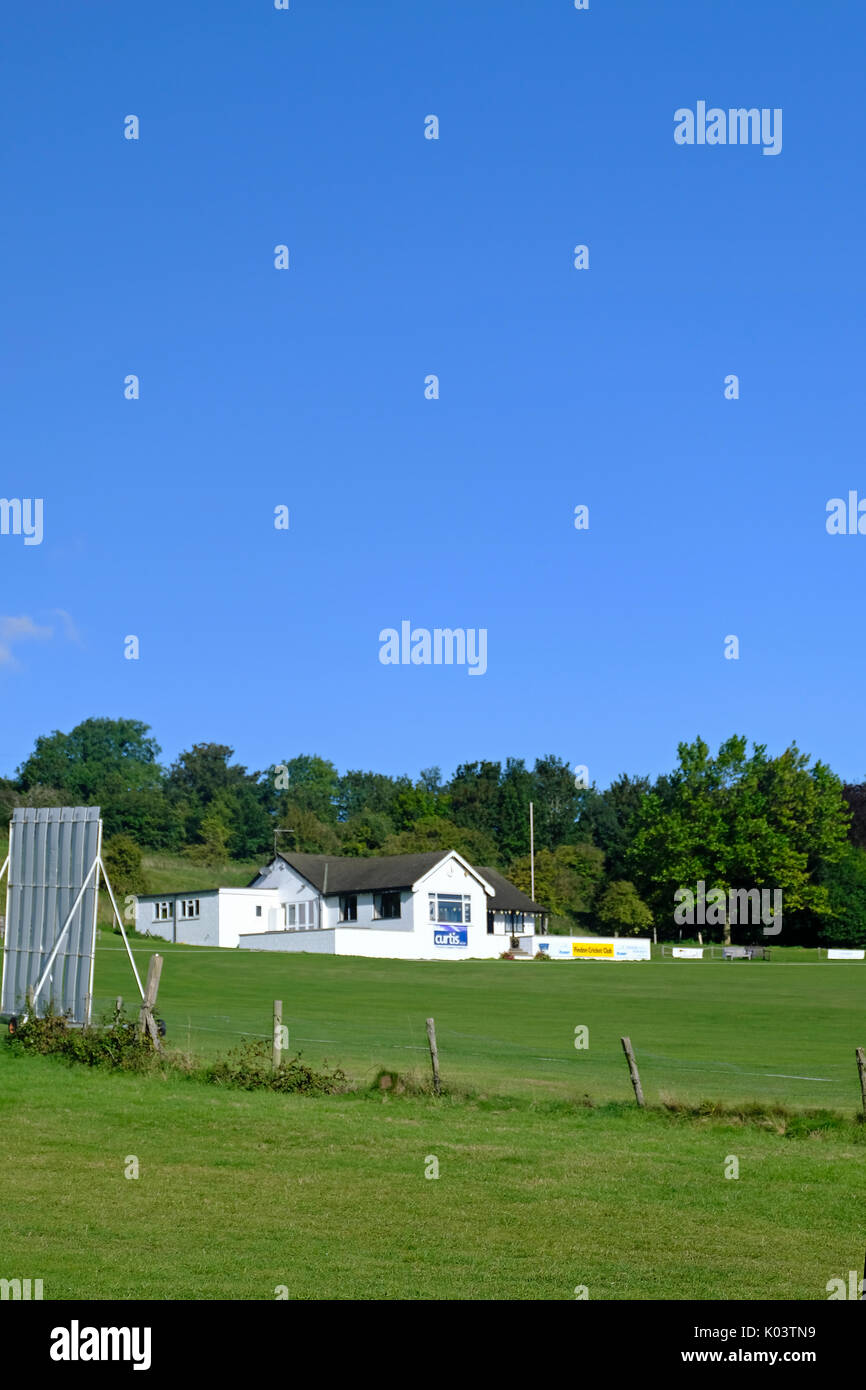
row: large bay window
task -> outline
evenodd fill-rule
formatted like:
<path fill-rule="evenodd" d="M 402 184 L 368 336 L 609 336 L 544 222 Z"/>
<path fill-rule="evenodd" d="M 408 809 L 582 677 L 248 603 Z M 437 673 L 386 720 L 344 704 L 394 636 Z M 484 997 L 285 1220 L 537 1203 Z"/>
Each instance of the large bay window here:
<path fill-rule="evenodd" d="M 436 923 L 442 923 L 467 924 L 471 922 L 471 899 L 469 895 L 459 895 L 428 893 L 430 921 Z"/>

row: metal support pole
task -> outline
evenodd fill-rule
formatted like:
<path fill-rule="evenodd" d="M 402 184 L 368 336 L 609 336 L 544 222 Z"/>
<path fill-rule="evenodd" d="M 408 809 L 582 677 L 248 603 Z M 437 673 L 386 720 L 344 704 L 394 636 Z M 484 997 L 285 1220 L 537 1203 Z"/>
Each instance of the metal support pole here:
<path fill-rule="evenodd" d="M 52 967 L 73 918 L 90 880 L 100 861 L 97 857 L 93 862 L 77 894 L 72 907 L 69 912 L 46 965 L 40 978 L 33 992 L 33 1003 L 34 1007 Z"/>
<path fill-rule="evenodd" d="M 101 874 L 110 898 L 115 918 L 118 924 L 138 988 L 141 999 L 145 1000 L 145 991 L 142 985 L 125 931 L 124 926 L 117 907 L 113 892 L 101 856 L 98 861 Z"/>

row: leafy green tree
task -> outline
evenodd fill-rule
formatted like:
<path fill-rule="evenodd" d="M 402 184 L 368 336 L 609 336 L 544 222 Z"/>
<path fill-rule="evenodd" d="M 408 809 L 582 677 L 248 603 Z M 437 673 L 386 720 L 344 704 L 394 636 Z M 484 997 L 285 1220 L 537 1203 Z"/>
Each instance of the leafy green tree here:
<path fill-rule="evenodd" d="M 441 770 L 438 765 L 420 770 L 418 782 L 423 789 L 437 797 L 445 796 L 442 780 Z"/>
<path fill-rule="evenodd" d="M 484 832 L 495 842 L 498 833 L 501 765 L 497 762 L 486 761 L 459 765 L 448 787 L 451 808 L 450 819 L 458 826 Z"/>
<path fill-rule="evenodd" d="M 605 857 L 598 848 L 588 843 L 560 845 L 553 851 L 544 848 L 535 855 L 535 901 L 551 913 L 550 931 L 567 933 L 582 924 L 582 919 L 592 910 L 603 874 Z M 527 895 L 531 894 L 531 864 L 530 855 L 520 857 L 509 866 L 507 877 Z"/>
<path fill-rule="evenodd" d="M 616 933 L 639 936 L 652 928 L 653 922 L 652 913 L 639 897 L 633 884 L 627 881 L 616 881 L 609 884 L 601 896 L 597 909 L 597 915 L 600 922 Z"/>
<path fill-rule="evenodd" d="M 417 821 L 412 827 L 389 838 L 382 847 L 382 853 L 389 855 L 455 850 L 474 865 L 497 865 L 497 848 L 494 839 L 483 831 L 459 826 L 441 816 L 434 816 Z"/>
<path fill-rule="evenodd" d="M 531 799 L 534 804 L 536 847 L 552 849 L 575 839 L 575 824 L 580 804 L 579 794 L 574 781 L 574 775 L 568 764 L 552 754 L 536 760 L 532 774 L 532 790 Z"/>
<path fill-rule="evenodd" d="M 5 838 L 8 822 L 10 821 L 13 809 L 19 804 L 17 791 L 13 782 L 3 777 L 0 781 L 0 835 Z"/>
<path fill-rule="evenodd" d="M 522 759 L 508 758 L 501 778 L 497 819 L 497 837 L 502 861 L 508 862 L 528 853 L 530 848 L 529 805 L 533 796 L 533 778 Z"/>
<path fill-rule="evenodd" d="M 35 784 L 24 790 L 18 791 L 15 804 L 19 806 L 36 807 L 63 806 L 69 803 L 70 797 L 60 789 L 40 784 Z"/>
<path fill-rule="evenodd" d="M 229 859 L 229 843 L 231 835 L 231 829 L 224 818 L 225 812 L 214 803 L 204 812 L 200 823 L 197 842 L 187 848 L 186 853 L 192 861 L 202 866 L 218 868 L 223 867 Z"/>
<path fill-rule="evenodd" d="M 843 795 L 851 813 L 851 819 L 849 827 L 849 838 L 852 844 L 860 848 L 866 848 L 866 781 L 858 784 L 844 784 L 843 789 Z"/>
<path fill-rule="evenodd" d="M 143 894 L 147 891 L 143 868 L 141 849 L 129 835 L 117 835 L 105 840 L 103 847 L 103 860 L 107 874 L 117 901 L 119 910 L 123 911 L 123 899 L 130 894 Z"/>
<path fill-rule="evenodd" d="M 411 779 L 407 777 L 393 778 L 383 774 L 354 770 L 339 776 L 336 797 L 337 816 L 342 823 L 355 816 L 368 812 L 387 815 L 394 822 L 394 804 L 400 792 L 412 786 Z"/>
<path fill-rule="evenodd" d="M 162 770 L 158 764 L 159 746 L 150 735 L 149 726 L 137 720 L 100 718 L 88 718 L 66 734 L 59 731 L 37 738 L 33 752 L 18 770 L 19 787 L 25 791 L 38 785 L 56 788 L 71 802 L 81 803 L 97 802 L 124 791 L 158 787 L 162 780 Z"/>
<path fill-rule="evenodd" d="M 274 818 L 263 803 L 261 786 L 249 781 L 223 794 L 220 800 L 226 812 L 226 820 L 230 827 L 229 851 L 231 858 L 244 860 L 264 854 L 273 847 Z"/>
<path fill-rule="evenodd" d="M 230 746 L 213 743 L 199 743 L 181 754 L 170 770 L 166 783 L 166 791 L 175 814 L 182 819 L 186 840 L 200 845 L 210 843 L 210 833 L 203 830 L 206 811 L 215 810 L 209 821 L 212 830 L 218 821 L 227 831 L 226 854 L 234 858 L 247 859 L 266 852 L 272 845 L 273 829 L 276 819 L 277 798 L 270 779 L 230 761 L 235 751 Z M 210 852 L 215 855 L 218 851 L 215 841 Z"/>
<path fill-rule="evenodd" d="M 370 811 L 354 815 L 338 827 L 342 855 L 356 857 L 364 857 L 381 852 L 384 844 L 396 833 L 394 824 L 390 817 L 380 812 Z"/>
<path fill-rule="evenodd" d="M 280 813 L 288 806 L 313 813 L 319 821 L 332 824 L 336 822 L 338 814 L 339 775 L 334 764 L 315 755 L 300 755 L 281 764 L 286 770 L 287 787 L 280 790 Z"/>
<path fill-rule="evenodd" d="M 590 839 L 604 852 L 607 872 L 612 881 L 625 879 L 626 859 L 631 842 L 635 817 L 650 789 L 650 781 L 645 777 L 631 777 L 627 774 L 620 774 L 605 791 L 600 791 L 593 786 L 578 792 L 580 808 L 578 818 L 578 828 L 580 835 Z"/>
<path fill-rule="evenodd" d="M 277 849 L 284 853 L 293 851 L 307 853 L 340 855 L 344 852 L 337 826 L 320 820 L 313 811 L 300 808 L 296 806 L 290 806 L 281 820 L 279 829 L 287 833 L 277 835 Z"/>
<path fill-rule="evenodd" d="M 854 845 L 848 845 L 837 862 L 823 867 L 821 877 L 826 889 L 829 909 L 821 924 L 819 934 L 822 945 L 851 948 L 866 946 L 866 850 Z"/>
<path fill-rule="evenodd" d="M 439 797 L 428 790 L 420 783 L 401 788 L 392 805 L 391 816 L 398 830 L 409 830 L 416 822 L 445 816 L 445 799 Z"/>
<path fill-rule="evenodd" d="M 168 799 L 162 789 L 144 788 L 137 791 L 124 791 L 107 797 L 102 808 L 105 834 L 109 836 L 127 835 L 142 848 L 161 851 L 173 851 L 181 848 L 185 838 L 184 818 L 179 808 Z"/>
<path fill-rule="evenodd" d="M 777 758 L 769 758 L 764 745 L 755 745 L 749 756 L 746 739 L 735 735 L 722 744 L 715 758 L 701 739 L 678 745 L 679 766 L 662 787 L 645 796 L 635 820 L 635 835 L 628 857 L 632 877 L 658 924 L 674 929 L 674 894 L 679 887 L 694 890 L 699 880 L 727 895 L 732 889 L 782 889 L 785 913 L 808 911 L 822 913 L 828 909 L 827 890 L 818 880 L 818 869 L 838 859 L 845 847 L 848 816 L 839 781 L 823 763 L 808 767 L 808 758 L 793 745 Z M 724 937 L 730 940 L 730 923 L 725 919 Z"/>
<path fill-rule="evenodd" d="M 243 784 L 250 776 L 246 768 L 229 762 L 235 751 L 230 746 L 213 743 L 197 743 L 189 750 L 182 752 L 170 769 L 166 784 L 169 795 L 179 802 L 183 802 L 198 808 L 204 808 L 220 794 Z"/>

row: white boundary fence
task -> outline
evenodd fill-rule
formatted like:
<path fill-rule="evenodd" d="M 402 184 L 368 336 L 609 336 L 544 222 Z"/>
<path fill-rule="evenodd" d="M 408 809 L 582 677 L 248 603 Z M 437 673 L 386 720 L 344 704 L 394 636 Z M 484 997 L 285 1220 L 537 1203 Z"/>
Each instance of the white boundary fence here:
<path fill-rule="evenodd" d="M 746 959 L 770 959 L 770 948 L 757 945 L 735 946 L 724 946 L 720 944 L 711 944 L 703 946 L 689 946 L 685 947 L 663 942 L 661 948 L 663 958 L 668 957 L 691 960 Z"/>

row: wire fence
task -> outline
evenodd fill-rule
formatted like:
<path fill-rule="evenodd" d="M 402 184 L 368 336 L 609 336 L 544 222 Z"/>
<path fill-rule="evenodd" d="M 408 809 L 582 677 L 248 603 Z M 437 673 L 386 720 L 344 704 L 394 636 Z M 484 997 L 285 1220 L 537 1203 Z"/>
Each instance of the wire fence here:
<path fill-rule="evenodd" d="M 666 1023 L 663 1009 L 651 1025 L 632 1027 L 626 1005 L 622 1011 L 622 1026 L 615 1020 L 591 1022 L 587 1047 L 576 1046 L 576 1029 L 561 1018 L 533 1019 L 531 1036 L 522 1028 L 491 1030 L 489 1019 L 472 1027 L 454 1017 L 454 1007 L 440 1010 L 434 1006 L 440 1065 L 444 1085 L 481 1095 L 529 1097 L 538 1102 L 566 1099 L 601 1103 L 633 1098 L 620 1043 L 621 1034 L 630 1031 L 646 1096 L 651 1101 L 714 1102 L 857 1110 L 861 1099 L 853 1046 L 820 1047 L 818 1061 L 810 1060 L 808 1047 L 795 1027 L 786 1037 L 749 1039 L 748 1030 L 727 1051 L 710 1032 L 691 1033 L 673 1019 Z M 424 1008 L 380 1011 L 374 1007 L 340 1016 L 324 1002 L 315 1012 L 288 999 L 283 988 L 284 1055 L 299 1053 L 312 1065 L 341 1066 L 357 1085 L 371 1084 L 382 1070 L 426 1082 L 431 1075 Z M 245 1039 L 263 1041 L 272 1039 L 272 999 L 245 1000 L 218 1012 L 167 991 L 155 1010 L 167 1023 L 166 1046 L 205 1061 L 241 1046 Z M 116 996 L 98 993 L 94 1001 L 94 1018 L 111 1012 Z M 131 1012 L 138 1006 L 133 988 L 125 1000 Z"/>

